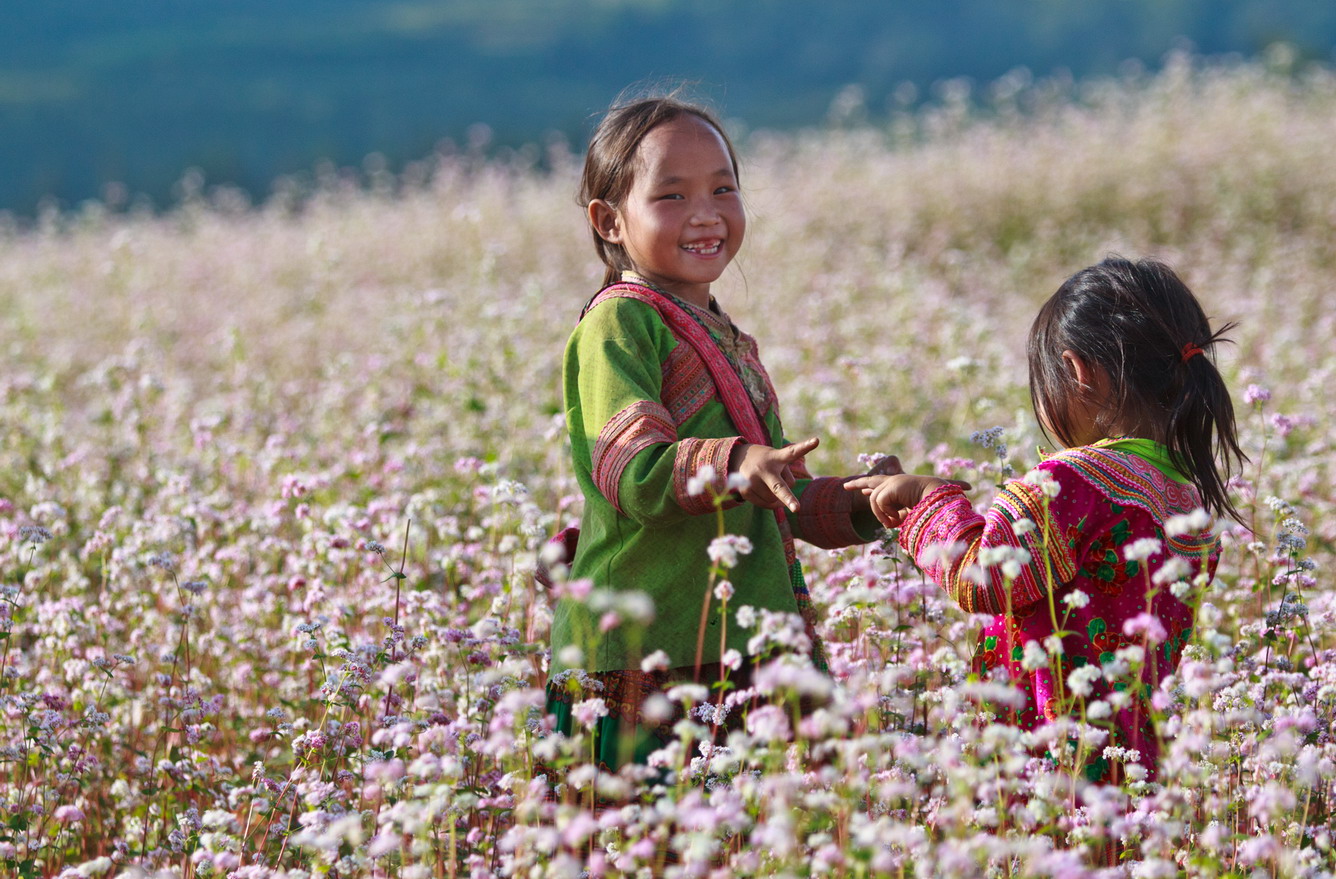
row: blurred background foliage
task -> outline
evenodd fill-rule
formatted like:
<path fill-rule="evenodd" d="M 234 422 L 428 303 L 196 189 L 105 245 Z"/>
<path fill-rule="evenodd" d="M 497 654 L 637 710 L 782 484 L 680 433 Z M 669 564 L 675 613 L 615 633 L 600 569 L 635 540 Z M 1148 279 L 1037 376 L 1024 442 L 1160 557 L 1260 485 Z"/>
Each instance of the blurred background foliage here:
<path fill-rule="evenodd" d="M 373 152 L 391 170 L 442 148 L 502 150 L 555 137 L 582 143 L 594 116 L 628 83 L 688 81 L 723 110 L 735 130 L 816 126 L 846 114 L 877 118 L 939 97 L 948 79 L 988 83 L 1020 67 L 1039 77 L 1126 75 L 1139 64 L 1152 70 L 1177 46 L 1205 55 L 1255 56 L 1278 42 L 1292 47 L 1290 62 L 1329 61 L 1336 42 L 1336 5 L 1319 0 L 946 0 L 931 2 L 764 0 L 724 4 L 702 0 L 363 0 L 45 0 L 0 5 L 0 210 L 29 215 L 44 202 L 68 209 L 93 197 L 115 204 L 138 201 L 162 206 L 180 200 L 183 171 L 195 167 L 208 184 L 233 184 L 253 199 L 265 199 L 279 175 L 310 175 L 319 162 L 358 166 Z"/>

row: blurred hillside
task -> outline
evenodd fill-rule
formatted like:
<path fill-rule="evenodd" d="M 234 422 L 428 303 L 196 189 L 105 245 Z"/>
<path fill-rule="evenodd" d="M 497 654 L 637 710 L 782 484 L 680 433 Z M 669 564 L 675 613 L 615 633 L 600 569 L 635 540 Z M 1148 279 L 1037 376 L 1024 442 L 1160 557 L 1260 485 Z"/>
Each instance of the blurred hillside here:
<path fill-rule="evenodd" d="M 231 183 L 262 200 L 278 175 L 310 172 L 320 160 L 355 166 L 379 152 L 393 169 L 430 153 L 442 140 L 498 146 L 540 142 L 554 132 L 579 143 L 593 115 L 626 85 L 641 80 L 691 80 L 735 122 L 750 128 L 790 128 L 823 123 L 834 106 L 884 117 L 889 108 L 933 98 L 935 83 L 958 76 L 986 84 L 1021 66 L 1042 77 L 1064 70 L 1079 78 L 1117 73 L 1129 58 L 1155 69 L 1167 51 L 1186 40 L 1198 53 L 1255 55 L 1278 40 L 1294 45 L 1301 59 L 1329 60 L 1336 41 L 1336 6 L 1299 0 L 957 0 L 913 3 L 837 0 L 816 6 L 797 0 L 723 4 L 692 0 L 238 0 L 50 0 L 0 6 L 0 209 L 30 214 L 44 197 L 68 208 L 86 199 L 144 195 L 159 205 L 176 200 L 174 185 L 187 167 L 199 168 L 208 183 Z"/>

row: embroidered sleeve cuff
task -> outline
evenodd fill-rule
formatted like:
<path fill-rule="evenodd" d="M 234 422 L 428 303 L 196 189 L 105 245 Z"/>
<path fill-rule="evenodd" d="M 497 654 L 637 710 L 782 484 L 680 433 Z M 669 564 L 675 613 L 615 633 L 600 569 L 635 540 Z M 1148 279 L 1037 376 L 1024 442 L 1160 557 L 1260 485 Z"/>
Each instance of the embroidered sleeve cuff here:
<path fill-rule="evenodd" d="M 674 468 L 674 494 L 678 503 L 687 514 L 698 515 L 713 512 L 716 508 L 716 499 L 726 493 L 730 455 L 734 447 L 743 441 L 740 436 L 720 438 L 686 438 L 679 442 Z"/>
<path fill-rule="evenodd" d="M 834 549 L 867 542 L 868 538 L 860 534 L 852 518 L 853 504 L 853 495 L 843 487 L 847 479 L 832 477 L 815 478 L 807 485 L 800 498 L 800 508 L 795 518 L 799 536 L 807 543 L 826 549 Z"/>
<path fill-rule="evenodd" d="M 924 496 L 901 523 L 898 541 L 902 549 L 913 559 L 918 560 L 920 551 L 928 545 L 933 545 L 954 539 L 952 534 L 942 534 L 941 522 L 933 522 L 945 511 L 960 502 L 969 507 L 963 491 L 959 486 L 948 484 L 938 487 Z"/>

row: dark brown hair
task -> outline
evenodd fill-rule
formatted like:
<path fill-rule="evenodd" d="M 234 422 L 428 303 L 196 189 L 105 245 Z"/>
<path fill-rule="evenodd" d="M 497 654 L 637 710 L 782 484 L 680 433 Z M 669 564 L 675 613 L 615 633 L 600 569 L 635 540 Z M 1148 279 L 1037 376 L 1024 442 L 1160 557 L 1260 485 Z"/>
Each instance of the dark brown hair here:
<path fill-rule="evenodd" d="M 577 198 L 581 206 L 587 208 L 592 201 L 602 198 L 615 208 L 620 206 L 633 186 L 637 148 L 648 133 L 658 126 L 686 115 L 696 116 L 715 129 L 726 145 L 736 179 L 738 175 L 738 163 L 733 144 L 714 115 L 707 109 L 671 94 L 614 103 L 593 132 L 585 159 Z M 633 268 L 622 245 L 606 241 L 590 226 L 596 250 L 606 267 L 604 285 L 616 283 L 622 271 Z"/>
<path fill-rule="evenodd" d="M 1109 406 L 1115 419 L 1129 418 L 1148 425 L 1154 439 L 1163 443 L 1182 472 L 1197 486 L 1208 512 L 1240 518 L 1226 491 L 1229 475 L 1247 459 L 1237 443 L 1233 405 L 1227 387 L 1212 358 L 1214 348 L 1236 324 L 1229 323 L 1214 332 L 1196 297 L 1168 265 L 1150 258 L 1134 261 L 1111 255 L 1098 264 L 1076 273 L 1043 305 L 1030 330 L 1028 349 L 1031 400 L 1061 443 L 1073 445 L 1072 403 L 1084 392 L 1063 363 L 1062 351 L 1071 350 L 1109 376 Z"/>

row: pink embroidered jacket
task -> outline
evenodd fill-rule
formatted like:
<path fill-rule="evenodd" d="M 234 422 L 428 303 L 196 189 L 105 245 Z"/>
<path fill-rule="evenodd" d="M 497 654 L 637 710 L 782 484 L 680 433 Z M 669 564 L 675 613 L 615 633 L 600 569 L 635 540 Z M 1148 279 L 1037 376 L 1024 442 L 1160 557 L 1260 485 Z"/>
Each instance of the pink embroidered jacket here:
<path fill-rule="evenodd" d="M 1016 685 L 1023 697 L 1010 720 L 1027 729 L 1122 690 L 1128 703 L 1105 720 L 1115 745 L 1137 750 L 1141 762 L 1153 775 L 1160 744 L 1148 710 L 1149 695 L 1178 664 L 1193 627 L 1193 608 L 1172 594 L 1171 583 L 1214 571 L 1219 546 L 1210 529 L 1166 535 L 1165 521 L 1202 507 L 1197 490 L 1171 469 L 1119 448 L 1129 441 L 1105 441 L 1065 451 L 1041 463 L 1027 478 L 1005 485 L 985 514 L 978 514 L 958 487 L 941 487 L 922 499 L 903 523 L 898 541 L 911 558 L 966 611 L 994 615 L 981 634 L 974 667 L 983 677 L 1001 676 Z M 1130 678 L 1117 652 L 1134 644 L 1146 650 L 1139 676 Z M 1060 657 L 1035 661 L 1046 638 L 1063 632 Z M 1107 776 L 1110 766 L 1099 754 L 1086 767 L 1092 780 Z M 1157 583 L 1156 575 L 1170 559 L 1177 559 L 1182 574 Z M 1083 665 L 1112 672 L 1112 681 L 1085 671 L 1073 681 L 1070 673 Z M 1160 548 L 1143 557 L 1148 543 L 1126 551 L 1141 538 L 1152 538 Z M 1056 483 L 1057 495 L 1050 499 L 1041 487 L 1044 482 Z M 1159 461 L 1168 461 L 1163 446 L 1154 443 Z M 1022 519 L 1035 523 L 1032 531 L 1015 525 Z"/>

